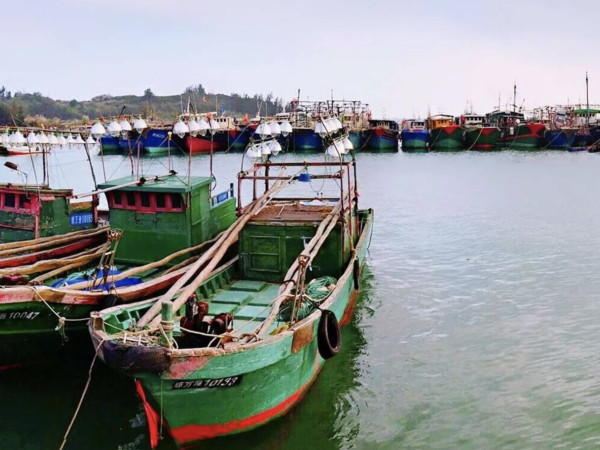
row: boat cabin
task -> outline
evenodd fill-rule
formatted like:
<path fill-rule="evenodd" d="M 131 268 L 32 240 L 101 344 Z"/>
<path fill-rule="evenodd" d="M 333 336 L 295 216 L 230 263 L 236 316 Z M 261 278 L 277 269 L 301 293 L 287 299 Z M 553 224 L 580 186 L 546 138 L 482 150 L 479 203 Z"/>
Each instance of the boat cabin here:
<path fill-rule="evenodd" d="M 426 121 L 424 120 L 419 120 L 412 119 L 408 120 L 404 120 L 402 124 L 402 128 L 403 130 L 414 131 L 418 131 L 425 130 L 426 126 Z"/>
<path fill-rule="evenodd" d="M 394 120 L 380 119 L 370 119 L 369 122 L 369 128 L 373 129 L 374 128 L 382 128 L 391 130 L 396 131 L 400 130 L 399 129 L 398 123 Z"/>
<path fill-rule="evenodd" d="M 459 124 L 468 128 L 482 128 L 486 123 L 486 116 L 482 115 L 472 114 L 464 114 L 460 116 Z"/>
<path fill-rule="evenodd" d="M 489 123 L 500 128 L 514 126 L 520 123 L 525 123 L 525 117 L 523 113 L 515 111 L 501 111 L 497 110 L 485 115 Z"/>
<path fill-rule="evenodd" d="M 428 129 L 434 129 L 441 128 L 455 124 L 453 116 L 442 114 L 438 114 L 440 115 L 431 116 L 427 119 Z"/>
<path fill-rule="evenodd" d="M 354 171 L 352 163 L 330 162 L 332 163 L 306 163 L 307 171 L 313 179 L 337 179 L 341 187 L 341 197 L 330 198 L 301 197 L 287 198 L 275 198 L 257 213 L 244 227 L 240 236 L 240 266 L 243 279 L 255 280 L 273 283 L 281 283 L 285 278 L 287 272 L 314 236 L 325 217 L 331 212 L 342 196 L 346 198 L 337 217 L 335 226 L 306 272 L 307 281 L 324 276 L 340 277 L 351 253 L 358 235 L 358 219 L 356 207 L 356 199 L 348 200 L 347 189 L 351 187 L 350 196 L 354 194 Z M 294 171 L 305 163 L 289 163 Z M 241 177 L 246 180 L 255 180 L 254 175 L 246 174 Z M 343 172 L 339 173 L 340 165 L 343 165 Z M 335 173 L 329 175 L 324 169 Z M 302 181 L 302 177 L 297 178 Z"/>
<path fill-rule="evenodd" d="M 93 197 L 92 201 L 78 202 L 73 201 L 73 191 L 69 189 L 52 189 L 46 186 L 8 184 L 0 184 L 0 243 L 14 242 L 58 235 L 80 230 L 96 227 L 98 223 L 97 198 Z"/>
<path fill-rule="evenodd" d="M 196 176 L 188 178 L 174 175 L 149 178 L 137 183 L 137 179 L 132 176 L 117 179 L 97 186 L 102 190 L 108 190 L 106 194 L 109 206 L 111 227 L 124 231 L 119 243 L 116 261 L 138 264 L 150 263 L 183 249 L 198 245 L 212 238 L 219 232 L 227 228 L 235 219 L 235 203 L 232 184 L 228 190 L 211 197 L 210 187 L 214 178 Z"/>

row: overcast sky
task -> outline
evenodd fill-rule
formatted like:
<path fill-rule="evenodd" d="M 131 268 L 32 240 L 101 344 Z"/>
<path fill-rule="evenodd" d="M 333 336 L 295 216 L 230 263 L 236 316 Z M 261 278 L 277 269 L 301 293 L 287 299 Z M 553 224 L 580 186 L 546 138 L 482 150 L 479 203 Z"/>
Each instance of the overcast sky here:
<path fill-rule="evenodd" d="M 22 0 L 3 3 L 0 36 L 4 49 L 0 65 L 0 84 L 13 91 L 39 92 L 55 98 L 84 100 L 100 94 L 138 94 L 149 87 L 158 95 L 179 94 L 186 86 L 201 83 L 209 92 L 273 94 L 287 100 L 295 98 L 300 87 L 302 100 L 328 99 L 333 88 L 334 97 L 370 103 L 374 116 L 403 117 L 443 112 L 459 115 L 470 101 L 476 112 L 485 113 L 497 106 L 500 94 L 503 105 L 512 101 L 513 81 L 518 84 L 517 103 L 530 109 L 536 106 L 585 102 L 585 71 L 590 73 L 590 102 L 600 102 L 600 61 L 597 50 L 600 40 L 600 3 L 593 0 L 505 0 L 501 2 L 489 0 L 313 0 L 299 1 L 265 0 L 187 1 L 169 0 Z"/>

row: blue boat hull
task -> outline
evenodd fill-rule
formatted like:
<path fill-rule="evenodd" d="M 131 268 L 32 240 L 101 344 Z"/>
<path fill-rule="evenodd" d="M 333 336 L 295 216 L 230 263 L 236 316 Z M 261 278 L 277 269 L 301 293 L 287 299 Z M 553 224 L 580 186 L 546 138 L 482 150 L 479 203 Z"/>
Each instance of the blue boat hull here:
<path fill-rule="evenodd" d="M 143 148 L 147 153 L 154 154 L 166 154 L 169 150 L 173 151 L 178 149 L 178 147 L 173 140 L 169 141 L 168 138 L 168 134 L 169 130 L 161 129 L 149 129 L 145 130 L 141 138 Z"/>
<path fill-rule="evenodd" d="M 428 130 L 401 130 L 402 151 L 427 151 L 428 146 L 429 134 Z"/>
<path fill-rule="evenodd" d="M 573 147 L 587 147 L 591 142 L 591 134 L 588 132 L 578 132 L 580 133 L 576 133 L 573 144 Z"/>
<path fill-rule="evenodd" d="M 321 137 L 316 134 L 313 129 L 307 128 L 294 128 L 292 134 L 291 151 L 303 151 L 308 150 L 321 151 L 323 150 Z"/>
<path fill-rule="evenodd" d="M 215 142 L 221 143 L 224 150 L 235 149 L 245 149 L 249 143 L 250 135 L 250 131 L 247 127 L 242 129 L 234 129 L 223 132 L 216 133 L 214 137 Z"/>
<path fill-rule="evenodd" d="M 576 133 L 571 130 L 546 130 L 544 136 L 543 147 L 550 149 L 567 149 L 573 146 L 576 137 Z"/>
<path fill-rule="evenodd" d="M 376 129 L 368 129 L 363 132 L 363 141 L 362 146 L 367 148 L 381 150 L 390 150 L 399 151 L 398 138 L 399 135 L 397 131 Z"/>
<path fill-rule="evenodd" d="M 107 135 L 103 135 L 100 139 L 103 154 L 104 153 L 117 153 L 121 151 L 119 144 L 119 137 L 114 137 Z"/>

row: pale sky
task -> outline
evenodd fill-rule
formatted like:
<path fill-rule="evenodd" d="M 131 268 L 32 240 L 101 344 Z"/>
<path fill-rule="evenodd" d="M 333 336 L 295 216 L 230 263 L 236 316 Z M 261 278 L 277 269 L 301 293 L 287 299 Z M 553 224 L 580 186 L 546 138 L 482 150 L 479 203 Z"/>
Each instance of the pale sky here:
<path fill-rule="evenodd" d="M 273 94 L 290 101 L 301 88 L 301 100 L 327 99 L 332 88 L 335 97 L 370 103 L 374 117 L 426 116 L 427 112 L 461 114 L 469 101 L 479 114 L 492 111 L 501 95 L 503 105 L 512 101 L 512 85 L 518 82 L 517 103 L 529 108 L 546 105 L 585 102 L 585 71 L 590 73 L 590 103 L 600 102 L 600 59 L 596 58 L 600 37 L 600 2 L 589 0 L 454 0 L 407 1 L 403 0 L 308 0 L 304 1 L 246 0 L 211 1 L 199 0 L 26 0 L 3 2 L 0 35 L 4 50 L 0 65 L 0 84 L 13 91 L 38 92 L 55 98 L 84 100 L 100 94 L 141 94 L 148 86 L 158 95 L 179 94 L 186 86 L 201 83 L 211 92 Z"/>

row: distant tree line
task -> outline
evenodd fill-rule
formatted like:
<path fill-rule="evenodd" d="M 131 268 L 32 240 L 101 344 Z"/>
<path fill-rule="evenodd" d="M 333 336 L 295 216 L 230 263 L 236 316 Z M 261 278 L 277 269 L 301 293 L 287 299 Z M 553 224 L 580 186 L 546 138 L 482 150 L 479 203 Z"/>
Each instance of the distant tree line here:
<path fill-rule="evenodd" d="M 118 115 L 125 105 L 124 114 L 141 115 L 148 117 L 155 117 L 165 122 L 170 122 L 190 105 L 191 109 L 201 113 L 215 111 L 220 114 L 242 117 L 246 114 L 252 117 L 258 114 L 262 116 L 271 115 L 281 111 L 284 102 L 271 93 L 265 96 L 257 94 L 253 95 L 233 93 L 229 95 L 207 92 L 201 84 L 186 87 L 182 95 L 158 96 L 148 87 L 140 97 L 135 95 L 115 96 L 106 94 L 97 96 L 88 101 L 70 100 L 57 100 L 44 96 L 38 92 L 33 93 L 11 92 L 4 87 L 0 88 L 0 125 L 50 125 L 61 121 L 80 122 L 84 119 L 90 120 Z"/>

